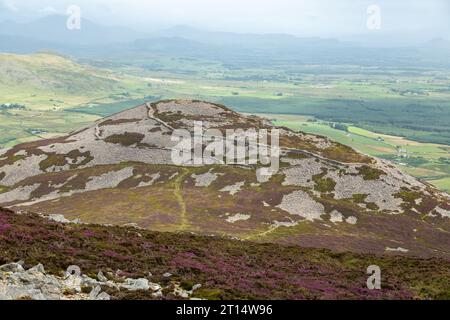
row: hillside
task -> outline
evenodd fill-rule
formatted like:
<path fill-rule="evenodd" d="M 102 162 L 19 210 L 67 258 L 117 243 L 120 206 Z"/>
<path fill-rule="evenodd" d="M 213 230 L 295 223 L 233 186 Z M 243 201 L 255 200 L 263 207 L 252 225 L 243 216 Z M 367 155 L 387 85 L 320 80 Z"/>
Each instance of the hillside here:
<path fill-rule="evenodd" d="M 157 233 L 138 229 L 67 223 L 61 223 L 33 214 L 18 214 L 0 208 L 0 297 L 48 299 L 176 299 L 198 298 L 207 299 L 448 299 L 450 292 L 450 275 L 447 261 L 438 259 L 423 259 L 400 257 L 383 257 L 350 253 L 339 254 L 324 250 L 236 241 L 218 237 L 206 237 L 184 234 Z M 366 270 L 369 265 L 378 265 L 382 271 L 382 290 L 368 290 L 366 284 L 367 277 Z M 79 266 L 82 275 L 63 276 L 68 266 Z M 20 260 L 20 264 L 9 263 Z"/>
<path fill-rule="evenodd" d="M 193 121 L 202 120 L 205 128 L 273 128 L 266 120 L 251 116 L 243 116 L 223 106 L 199 101 L 170 100 L 151 104 L 145 104 L 100 120 L 86 128 L 63 137 L 23 144 L 0 152 L 0 205 L 19 210 L 52 214 L 62 214 L 69 219 L 80 219 L 84 222 L 120 225 L 132 224 L 155 231 L 187 231 L 202 234 L 225 235 L 248 240 L 326 248 L 336 250 L 383 254 L 399 254 L 426 257 L 450 257 L 450 207 L 449 196 L 400 172 L 388 162 L 365 156 L 323 137 L 300 133 L 281 128 L 280 143 L 282 148 L 280 171 L 269 179 L 261 179 L 257 175 L 260 166 L 243 166 L 216 164 L 205 166 L 174 166 L 171 157 L 171 132 L 178 127 L 192 130 Z"/>
<path fill-rule="evenodd" d="M 50 53 L 38 53 L 30 55 L 0 54 L 0 147 L 13 145 L 23 142 L 65 134 L 90 123 L 98 119 L 99 117 L 84 113 L 66 112 L 68 108 L 83 104 L 93 104 L 98 101 L 109 103 L 124 100 L 131 100 L 139 97 L 141 102 L 144 94 L 129 94 L 135 88 L 146 85 L 146 83 L 131 76 L 125 76 L 103 68 L 98 68 L 72 60 L 70 58 Z M 1 105 L 20 104 L 24 109 L 5 109 Z"/>
<path fill-rule="evenodd" d="M 87 65 L 79 64 L 68 58 L 53 54 L 39 53 L 31 55 L 0 54 L 0 90 L 3 102 L 9 102 L 22 103 L 30 107 L 42 109 L 52 109 L 55 104 L 62 107 L 72 104 L 87 102 L 89 98 L 100 97 L 106 92 L 118 91 L 120 86 L 120 78 L 107 70 L 97 69 Z"/>

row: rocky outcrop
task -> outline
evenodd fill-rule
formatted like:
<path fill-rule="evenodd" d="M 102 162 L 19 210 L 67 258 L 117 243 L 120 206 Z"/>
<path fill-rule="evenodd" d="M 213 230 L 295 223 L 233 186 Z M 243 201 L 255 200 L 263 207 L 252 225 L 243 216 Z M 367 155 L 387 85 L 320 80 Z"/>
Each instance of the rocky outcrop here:
<path fill-rule="evenodd" d="M 110 280 L 100 271 L 96 280 L 90 277 L 81 273 L 79 268 L 75 266 L 69 267 L 64 276 L 57 276 L 46 273 L 44 266 L 39 264 L 27 270 L 24 269 L 22 261 L 17 263 L 11 263 L 0 266 L 0 300 L 111 300 L 111 295 L 103 291 L 104 288 L 108 288 L 118 292 L 122 290 L 133 291 L 149 291 L 155 299 L 163 297 L 163 287 L 159 284 L 150 282 L 148 279 L 142 278 L 136 279 L 126 278 Z M 202 286 L 197 284 L 191 291 L 183 290 L 179 284 L 172 284 L 173 295 L 185 299 L 189 298 L 196 289 Z"/>
<path fill-rule="evenodd" d="M 0 266 L 0 300 L 110 300 L 110 295 L 101 291 L 100 282 L 83 275 L 67 275 L 64 277 L 59 277 L 47 274 L 44 268 L 41 264 L 27 270 L 23 268 L 21 263 L 11 263 L 6 265 Z"/>

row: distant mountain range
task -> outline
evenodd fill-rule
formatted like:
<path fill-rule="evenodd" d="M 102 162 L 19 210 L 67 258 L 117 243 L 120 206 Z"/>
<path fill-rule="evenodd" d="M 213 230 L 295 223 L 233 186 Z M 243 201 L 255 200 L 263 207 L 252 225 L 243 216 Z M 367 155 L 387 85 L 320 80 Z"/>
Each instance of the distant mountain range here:
<path fill-rule="evenodd" d="M 42 50 L 51 50 L 83 58 L 130 60 L 136 56 L 149 59 L 155 56 L 194 58 L 221 62 L 227 65 L 238 66 L 244 63 L 249 66 L 259 66 L 299 64 L 351 64 L 385 66 L 411 66 L 450 67 L 448 56 L 450 52 L 449 42 L 441 39 L 431 41 L 420 47 L 408 47 L 392 46 L 391 48 L 367 47 L 354 42 L 339 41 L 335 39 L 309 38 L 301 38 L 286 34 L 253 34 L 207 31 L 185 26 L 179 26 L 151 33 L 140 32 L 124 27 L 101 26 L 85 19 L 81 21 L 81 30 L 70 30 L 66 28 L 66 16 L 55 15 L 46 17 L 27 23 L 20 23 L 9 21 L 0 22 L 0 51 L 15 53 L 31 53 Z"/>
<path fill-rule="evenodd" d="M 34 39 L 46 43 L 58 44 L 68 46 L 77 46 L 96 45 L 123 42 L 129 42 L 141 37 L 145 37 L 146 33 L 140 33 L 125 27 L 116 27 L 102 26 L 94 23 L 86 19 L 82 19 L 81 24 L 81 29 L 77 30 L 69 30 L 66 25 L 68 17 L 60 15 L 52 15 L 27 23 L 19 23 L 12 21 L 6 21 L 0 22 L 0 34 L 28 38 Z"/>

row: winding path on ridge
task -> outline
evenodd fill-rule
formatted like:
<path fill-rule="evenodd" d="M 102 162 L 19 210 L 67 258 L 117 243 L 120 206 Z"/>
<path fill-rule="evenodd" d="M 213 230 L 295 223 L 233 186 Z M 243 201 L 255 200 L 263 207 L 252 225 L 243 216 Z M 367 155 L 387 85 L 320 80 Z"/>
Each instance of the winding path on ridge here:
<path fill-rule="evenodd" d="M 179 174 L 176 178 L 174 182 L 174 194 L 180 209 L 180 215 L 181 219 L 180 228 L 183 231 L 187 230 L 189 226 L 189 223 L 187 215 L 186 202 L 185 204 L 182 188 L 183 190 L 183 182 L 185 177 L 189 174 L 189 170 L 185 168 L 184 168 L 181 174 Z"/>
<path fill-rule="evenodd" d="M 285 147 L 281 147 L 279 152 L 286 152 L 290 153 L 307 155 L 335 165 L 343 165 L 345 166 L 349 164 L 347 163 L 335 160 L 329 159 L 313 152 L 300 149 L 291 148 Z M 173 132 L 175 129 L 167 123 L 155 116 L 155 110 L 154 106 L 150 103 L 146 102 L 145 104 L 147 108 L 147 114 L 149 119 L 156 121 L 167 128 Z M 272 148 L 272 146 L 265 144 L 258 143 L 257 145 L 259 146 Z M 351 165 L 366 165 L 363 163 L 357 163 L 355 162 Z M 274 128 L 278 128 L 275 125 Z M 201 137 L 206 137 L 202 135 Z"/>

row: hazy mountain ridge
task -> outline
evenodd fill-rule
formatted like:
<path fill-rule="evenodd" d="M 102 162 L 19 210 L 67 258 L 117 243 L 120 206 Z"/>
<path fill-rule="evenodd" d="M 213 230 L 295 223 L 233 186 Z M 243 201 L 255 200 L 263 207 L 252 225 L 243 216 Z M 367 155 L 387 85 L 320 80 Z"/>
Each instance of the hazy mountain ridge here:
<path fill-rule="evenodd" d="M 95 45 L 119 42 L 129 42 L 141 37 L 145 37 L 145 33 L 138 32 L 126 27 L 120 27 L 102 26 L 85 19 L 81 19 L 81 29 L 69 30 L 66 25 L 69 17 L 61 15 L 52 15 L 33 21 L 25 23 L 19 23 L 12 21 L 6 21 L 0 22 L 0 34 L 22 37 L 31 38 L 42 41 L 45 43 L 49 43 L 65 45 L 75 45 L 80 46 Z"/>
<path fill-rule="evenodd" d="M 8 21 L 0 22 L 0 37 L 10 41 L 0 46 L 1 51 L 16 53 L 32 53 L 38 50 L 50 49 L 80 58 L 106 58 L 122 60 L 131 54 L 139 57 L 146 56 L 150 59 L 154 54 L 175 57 L 184 57 L 219 61 L 236 66 L 244 62 L 254 65 L 276 65 L 288 62 L 304 64 L 357 64 L 361 65 L 450 67 L 444 57 L 450 52 L 448 46 L 440 46 L 438 51 L 431 41 L 420 46 L 394 47 L 365 47 L 355 42 L 339 41 L 335 39 L 309 38 L 302 38 L 287 34 L 246 34 L 227 32 L 206 31 L 186 26 L 179 26 L 151 33 L 139 32 L 123 27 L 101 26 L 87 20 L 82 20 L 81 30 L 67 30 L 66 25 L 67 16 L 48 16 L 25 24 Z"/>

